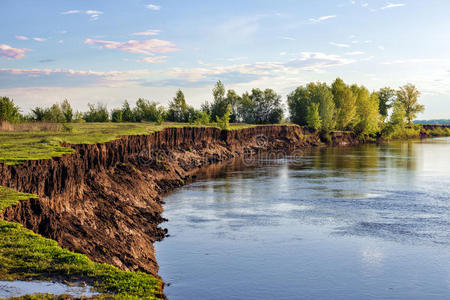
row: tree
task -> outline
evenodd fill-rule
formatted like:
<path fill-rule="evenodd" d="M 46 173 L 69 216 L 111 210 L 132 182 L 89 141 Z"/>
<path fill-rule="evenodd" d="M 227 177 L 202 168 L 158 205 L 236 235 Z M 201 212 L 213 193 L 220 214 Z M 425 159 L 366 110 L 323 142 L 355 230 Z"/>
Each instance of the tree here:
<path fill-rule="evenodd" d="M 72 122 L 73 118 L 73 110 L 68 100 L 66 98 L 61 104 L 61 110 L 64 117 L 65 122 Z"/>
<path fill-rule="evenodd" d="M 118 123 L 123 121 L 123 113 L 121 109 L 114 109 L 111 114 L 111 121 L 114 122 Z"/>
<path fill-rule="evenodd" d="M 199 125 L 208 125 L 210 122 L 210 115 L 206 112 L 204 111 L 200 111 L 198 117 L 194 120 L 194 124 L 195 123 Z"/>
<path fill-rule="evenodd" d="M 326 83 L 322 83 L 318 82 L 319 83 L 309 83 L 307 86 L 308 92 L 310 95 L 310 99 L 311 103 L 319 103 L 319 111 L 320 117 L 322 121 L 322 129 L 326 131 L 330 131 L 334 129 L 335 125 L 334 118 L 335 103 L 334 105 L 333 95 L 330 89 Z"/>
<path fill-rule="evenodd" d="M 312 104 L 308 107 L 307 118 L 307 123 L 308 127 L 313 129 L 316 130 L 320 130 L 321 128 L 322 122 L 320 118 L 319 109 L 319 103 L 310 103 Z"/>
<path fill-rule="evenodd" d="M 230 121 L 231 122 L 233 123 L 238 121 L 239 117 L 239 113 L 238 112 L 240 103 L 242 99 L 233 89 L 227 91 L 227 96 L 226 94 L 225 102 L 226 104 L 231 106 Z"/>
<path fill-rule="evenodd" d="M 221 117 L 216 116 L 216 121 L 219 128 L 223 130 L 227 130 L 230 128 L 229 126 L 231 110 L 231 105 L 227 106 L 226 110 L 223 116 Z"/>
<path fill-rule="evenodd" d="M 373 134 L 378 131 L 379 113 L 379 103 L 378 94 L 374 93 L 370 94 L 368 90 L 363 86 L 359 87 L 356 85 L 352 85 L 352 89 L 353 93 L 357 95 L 357 106 L 355 128 L 359 133 L 364 134 Z"/>
<path fill-rule="evenodd" d="M 213 101 L 210 105 L 209 109 L 211 114 L 211 116 L 214 120 L 218 116 L 220 117 L 224 115 L 227 109 L 228 105 L 228 104 L 225 97 L 225 93 L 226 93 L 224 84 L 219 80 L 216 84 L 212 91 L 214 100 Z"/>
<path fill-rule="evenodd" d="M 253 114 L 255 118 L 254 123 L 259 124 L 272 124 L 279 123 L 283 118 L 283 111 L 281 101 L 281 97 L 277 94 L 271 89 L 267 89 L 263 91 L 259 89 L 253 89 L 251 95 L 250 93 L 249 98 L 254 105 L 253 110 Z"/>
<path fill-rule="evenodd" d="M 164 113 L 165 113 L 163 108 L 162 107 L 158 107 L 158 103 L 156 102 L 151 102 L 151 101 L 140 98 L 136 101 L 136 106 L 134 110 L 135 121 L 160 122 L 163 117 Z"/>
<path fill-rule="evenodd" d="M 386 118 L 388 115 L 388 111 L 393 105 L 395 100 L 396 92 L 395 90 L 389 87 L 385 87 L 380 89 L 378 93 L 379 99 L 379 112 L 382 117 Z"/>
<path fill-rule="evenodd" d="M 412 124 L 412 120 L 416 118 L 417 114 L 424 111 L 425 107 L 417 102 L 420 95 L 420 93 L 417 89 L 414 84 L 406 84 L 397 91 L 397 101 L 402 105 L 405 112 L 405 116 L 408 124 Z"/>
<path fill-rule="evenodd" d="M 126 99 L 122 105 L 121 112 L 122 110 L 122 118 L 123 122 L 135 122 L 135 116 L 127 100 Z"/>
<path fill-rule="evenodd" d="M 5 121 L 9 122 L 10 123 L 18 123 L 21 117 L 19 107 L 15 105 L 13 100 L 8 98 L 9 97 L 1 97 L 0 100 L 0 122 Z"/>
<path fill-rule="evenodd" d="M 338 78 L 333 82 L 331 89 L 333 95 L 333 99 L 335 104 L 335 113 L 336 125 L 338 129 L 343 130 L 347 129 L 353 123 L 356 113 L 356 97 L 353 93 L 351 89 L 346 85 L 342 79 Z"/>
<path fill-rule="evenodd" d="M 308 91 L 305 87 L 301 86 L 295 89 L 290 95 L 289 93 L 287 100 L 291 121 L 302 126 L 307 126 L 307 118 L 308 108 L 311 103 L 311 98 Z"/>
<path fill-rule="evenodd" d="M 175 97 L 173 99 L 169 104 L 169 108 L 167 112 L 167 119 L 168 121 L 177 122 L 188 122 L 190 118 L 189 110 L 191 109 L 191 113 L 193 109 L 194 108 L 190 108 L 186 103 L 185 97 L 182 91 L 178 90 Z"/>
<path fill-rule="evenodd" d="M 253 124 L 256 122 L 255 119 L 255 109 L 256 105 L 255 104 L 250 98 L 249 92 L 245 92 L 242 97 L 239 104 L 237 109 L 238 111 L 239 120 L 245 123 L 249 124 Z"/>
<path fill-rule="evenodd" d="M 83 115 L 83 119 L 87 122 L 108 122 L 109 120 L 109 114 L 106 105 L 105 105 L 101 103 L 96 104 L 98 105 L 88 104 L 89 110 L 89 111 L 84 113 Z"/>

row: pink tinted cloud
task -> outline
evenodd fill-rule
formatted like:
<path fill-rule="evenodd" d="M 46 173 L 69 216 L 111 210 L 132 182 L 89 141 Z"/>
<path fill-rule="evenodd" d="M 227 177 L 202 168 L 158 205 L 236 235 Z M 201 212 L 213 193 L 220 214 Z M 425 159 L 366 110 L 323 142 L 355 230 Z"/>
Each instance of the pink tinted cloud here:
<path fill-rule="evenodd" d="M 22 49 L 18 48 L 14 48 L 8 45 L 4 44 L 0 44 L 0 56 L 8 60 L 15 59 L 20 59 L 24 57 L 25 57 L 25 52 L 30 50 L 25 48 Z"/>
<path fill-rule="evenodd" d="M 19 35 L 18 36 L 17 34 L 16 39 L 21 40 L 28 40 L 29 38 L 25 36 Z"/>
<path fill-rule="evenodd" d="M 167 56 L 154 56 L 152 57 L 146 57 L 137 61 L 138 62 L 155 63 L 161 63 L 166 62 L 166 60 Z"/>
<path fill-rule="evenodd" d="M 173 52 L 178 50 L 175 44 L 171 42 L 157 39 L 153 39 L 141 41 L 131 40 L 127 42 L 118 42 L 112 41 L 98 40 L 86 39 L 85 44 L 97 45 L 101 48 L 103 47 L 109 49 L 116 49 L 128 52 L 153 56 L 156 53 L 164 53 Z"/>

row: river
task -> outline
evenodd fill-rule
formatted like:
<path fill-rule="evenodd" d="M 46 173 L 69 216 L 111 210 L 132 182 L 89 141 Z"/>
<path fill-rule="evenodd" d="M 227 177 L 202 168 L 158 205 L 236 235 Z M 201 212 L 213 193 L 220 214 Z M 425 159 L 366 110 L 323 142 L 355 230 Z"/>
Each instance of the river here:
<path fill-rule="evenodd" d="M 412 299 L 450 299 L 450 138 L 437 138 L 419 141 L 395 142 L 386 144 L 312 149 L 304 152 L 301 158 L 291 159 L 259 160 L 256 167 L 248 161 L 210 168 L 200 179 L 166 196 L 164 217 L 170 220 L 162 225 L 168 229 L 170 236 L 155 245 L 162 278 L 167 284 L 165 292 L 169 299 L 385 299 L 393 298 Z"/>

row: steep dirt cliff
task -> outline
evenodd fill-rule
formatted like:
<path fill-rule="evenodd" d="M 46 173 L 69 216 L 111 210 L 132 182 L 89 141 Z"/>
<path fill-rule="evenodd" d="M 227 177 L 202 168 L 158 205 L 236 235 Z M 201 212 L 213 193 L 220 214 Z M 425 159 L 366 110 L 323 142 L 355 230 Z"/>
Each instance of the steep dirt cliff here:
<path fill-rule="evenodd" d="M 290 151 L 303 147 L 320 145 L 320 140 L 317 133 L 305 132 L 302 128 L 295 126 L 263 126 L 231 131 L 223 131 L 213 128 L 168 128 L 161 131 L 141 136 L 126 136 L 111 142 L 92 145 L 66 145 L 75 149 L 75 153 L 58 158 L 34 161 L 29 161 L 23 164 L 11 166 L 0 164 L 0 185 L 11 187 L 18 191 L 37 194 L 40 198 L 25 201 L 4 211 L 3 219 L 18 222 L 37 233 L 55 240 L 63 247 L 87 255 L 94 261 L 108 263 L 126 270 L 138 270 L 157 275 L 158 268 L 153 247 L 154 242 L 163 238 L 166 232 L 157 226 L 163 221 L 161 214 L 163 210 L 161 196 L 165 193 L 179 187 L 202 167 L 260 149 Z M 332 136 L 333 144 L 354 143 L 358 140 L 348 134 L 342 134 L 338 136 Z"/>

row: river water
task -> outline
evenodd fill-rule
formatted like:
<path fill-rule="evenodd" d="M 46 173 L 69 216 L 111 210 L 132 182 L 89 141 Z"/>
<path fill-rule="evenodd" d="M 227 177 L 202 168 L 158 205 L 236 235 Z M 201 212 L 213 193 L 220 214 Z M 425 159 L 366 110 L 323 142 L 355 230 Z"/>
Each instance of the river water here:
<path fill-rule="evenodd" d="M 162 225 L 168 228 L 170 236 L 156 245 L 160 274 L 166 283 L 165 292 L 169 299 L 429 299 L 450 299 L 450 138 L 437 138 L 420 141 L 398 142 L 380 145 L 315 149 L 305 152 L 301 159 L 259 160 L 259 166 L 248 166 L 249 161 L 207 169 L 206 179 L 200 179 L 165 197 L 165 217 L 170 220 Z"/>

